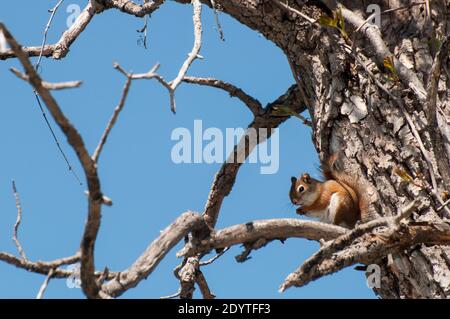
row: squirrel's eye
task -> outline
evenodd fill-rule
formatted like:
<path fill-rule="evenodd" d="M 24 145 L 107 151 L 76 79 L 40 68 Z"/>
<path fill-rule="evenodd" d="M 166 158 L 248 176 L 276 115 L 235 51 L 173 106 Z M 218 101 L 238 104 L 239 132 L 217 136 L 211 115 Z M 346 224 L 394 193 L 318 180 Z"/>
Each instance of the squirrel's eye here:
<path fill-rule="evenodd" d="M 302 185 L 298 187 L 298 192 L 301 193 L 304 191 L 304 185 L 303 187 Z"/>

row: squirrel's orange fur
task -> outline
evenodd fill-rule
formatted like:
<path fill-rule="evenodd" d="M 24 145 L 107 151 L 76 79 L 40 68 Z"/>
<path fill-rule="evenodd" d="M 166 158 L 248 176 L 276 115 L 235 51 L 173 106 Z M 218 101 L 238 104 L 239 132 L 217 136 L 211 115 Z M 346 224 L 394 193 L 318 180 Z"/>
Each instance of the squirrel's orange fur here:
<path fill-rule="evenodd" d="M 326 181 L 322 182 L 312 178 L 308 174 L 304 173 L 297 179 L 294 177 L 291 178 L 290 198 L 293 204 L 300 205 L 296 212 L 299 214 L 319 218 L 321 221 L 343 226 L 349 228 L 353 228 L 358 220 L 365 221 L 368 211 L 368 201 L 365 196 L 364 191 L 359 184 L 357 178 L 348 175 L 339 168 L 337 155 L 333 155 L 326 165 L 321 166 Z"/>

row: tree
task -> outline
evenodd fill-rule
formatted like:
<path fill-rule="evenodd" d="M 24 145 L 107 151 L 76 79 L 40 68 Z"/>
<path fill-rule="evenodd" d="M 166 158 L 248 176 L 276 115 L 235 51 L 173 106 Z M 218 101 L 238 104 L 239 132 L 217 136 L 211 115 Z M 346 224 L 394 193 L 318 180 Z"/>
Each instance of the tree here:
<path fill-rule="evenodd" d="M 62 265 L 80 261 L 82 289 L 88 298 L 106 298 L 119 296 L 148 276 L 174 245 L 185 237 L 186 243 L 178 255 L 184 259 L 174 273 L 180 281 L 179 297 L 191 298 L 196 283 L 205 299 L 213 297 L 201 269 L 204 254 L 216 249 L 218 256 L 229 246 L 244 243 L 245 249 L 242 258 L 273 240 L 294 237 L 302 237 L 323 242 L 321 249 L 290 275 L 282 285 L 281 291 L 293 286 L 301 286 L 321 277 L 358 263 L 371 267 L 374 263 L 381 266 L 381 284 L 373 289 L 383 298 L 447 298 L 450 291 L 450 251 L 447 246 L 450 241 L 448 188 L 450 184 L 449 101 L 450 73 L 448 25 L 450 5 L 443 0 L 392 4 L 388 1 L 361 2 L 320 0 L 310 1 L 177 0 L 182 4 L 192 3 L 195 41 L 191 52 L 174 80 L 166 81 L 157 72 L 157 65 L 147 73 L 132 74 L 115 65 L 126 79 L 122 97 L 94 153 L 89 154 L 80 135 L 59 107 L 51 92 L 56 86 L 71 87 L 73 83 L 55 84 L 44 82 L 27 56 L 63 58 L 69 53 L 70 46 L 84 30 L 94 16 L 110 9 L 118 9 L 126 14 L 143 17 L 157 11 L 164 1 L 146 1 L 142 6 L 131 1 L 111 0 L 91 0 L 71 27 L 56 44 L 22 48 L 4 24 L 0 27 L 10 48 L 0 53 L 0 59 L 18 58 L 25 69 L 25 74 L 15 70 L 15 74 L 31 84 L 67 138 L 82 165 L 88 188 L 88 216 L 79 253 L 67 258 L 45 263 L 36 263 L 1 252 L 0 259 L 14 265 L 52 277 L 69 277 L 74 272 L 58 269 Z M 292 115 L 300 116 L 305 125 L 311 125 L 314 144 L 322 161 L 341 149 L 345 153 L 345 172 L 358 177 L 371 198 L 372 220 L 358 225 L 352 230 L 316 222 L 291 219 L 276 219 L 233 226 L 225 229 L 215 229 L 223 200 L 231 192 L 241 163 L 225 163 L 215 176 L 203 214 L 185 212 L 164 230 L 130 267 L 119 273 L 94 270 L 94 247 L 100 225 L 102 205 L 108 205 L 111 201 L 102 194 L 97 169 L 97 161 L 109 134 L 124 105 L 131 82 L 145 78 L 154 78 L 169 91 L 171 110 L 176 112 L 175 91 L 181 81 L 220 88 L 243 101 L 255 116 L 248 128 L 276 128 Z M 241 23 L 259 32 L 282 49 L 291 66 L 295 84 L 276 100 L 265 107 L 236 86 L 216 79 L 187 77 L 186 73 L 190 65 L 199 55 L 201 44 L 201 3 L 228 14 Z M 243 146 L 246 158 L 254 146 L 246 147 L 245 136 L 234 149 L 234 157 Z M 298 114 L 308 110 L 311 121 Z M 257 144 L 271 136 L 258 136 Z M 18 214 L 20 218 L 20 202 L 17 197 Z"/>

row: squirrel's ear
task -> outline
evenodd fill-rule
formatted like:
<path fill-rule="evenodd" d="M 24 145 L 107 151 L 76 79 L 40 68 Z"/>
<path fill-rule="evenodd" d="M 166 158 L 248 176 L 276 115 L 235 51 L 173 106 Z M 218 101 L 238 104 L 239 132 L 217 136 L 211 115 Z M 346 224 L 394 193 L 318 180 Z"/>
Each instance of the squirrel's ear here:
<path fill-rule="evenodd" d="M 302 179 L 304 182 L 309 184 L 310 182 L 310 175 L 307 173 L 305 173 L 302 175 Z"/>
<path fill-rule="evenodd" d="M 296 183 L 297 180 L 296 177 L 291 177 L 291 182 L 292 184 Z"/>

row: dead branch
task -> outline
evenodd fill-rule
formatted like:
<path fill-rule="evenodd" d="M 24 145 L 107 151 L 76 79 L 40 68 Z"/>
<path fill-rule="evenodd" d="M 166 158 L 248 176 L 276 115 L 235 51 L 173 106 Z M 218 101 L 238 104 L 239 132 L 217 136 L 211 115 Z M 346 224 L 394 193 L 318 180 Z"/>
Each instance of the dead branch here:
<path fill-rule="evenodd" d="M 176 104 L 174 96 L 174 92 L 181 82 L 185 76 L 190 66 L 194 60 L 198 58 L 202 42 L 202 35 L 201 12 L 201 5 L 200 0 L 192 0 L 191 2 L 193 6 L 193 13 L 194 35 L 194 44 L 192 49 L 187 58 L 180 69 L 178 74 L 175 79 L 171 82 L 170 103 L 172 112 L 176 114 Z"/>
<path fill-rule="evenodd" d="M 69 51 L 71 45 L 85 29 L 99 9 L 96 0 L 89 0 L 88 4 L 82 11 L 72 26 L 64 32 L 60 39 L 56 44 L 50 45 L 44 45 L 44 47 L 36 46 L 38 47 L 24 47 L 23 52 L 28 56 L 39 56 L 52 57 L 55 59 L 60 59 L 66 56 Z M 13 48 L 0 53 L 0 60 L 4 60 L 10 58 L 19 57 Z"/>
<path fill-rule="evenodd" d="M 220 169 L 216 174 L 210 190 L 203 214 L 207 225 L 212 229 L 216 223 L 222 202 L 226 196 L 228 196 L 234 184 L 237 174 L 242 163 L 231 162 L 227 162 L 222 165 Z M 264 112 L 256 117 L 252 123 L 250 123 L 249 128 L 254 128 L 258 132 L 258 128 L 265 128 L 269 129 L 267 138 L 269 138 L 271 133 L 271 129 L 275 128 L 288 119 L 288 117 L 280 117 L 272 114 L 272 107 L 276 105 L 284 105 L 291 108 L 295 112 L 299 113 L 305 110 L 306 106 L 301 106 L 297 103 L 292 104 L 292 101 L 299 101 L 300 97 L 297 96 L 298 90 L 295 85 L 289 88 L 286 92 L 277 99 L 267 105 Z M 245 139 L 243 139 L 235 147 L 233 152 L 230 156 L 237 158 L 237 150 L 241 148 L 246 144 Z M 250 150 L 249 148 L 245 148 L 244 160 L 248 157 Z M 263 143 L 262 139 L 258 138 L 258 143 Z"/>
<path fill-rule="evenodd" d="M 142 280 L 149 276 L 168 252 L 183 238 L 193 229 L 199 226 L 204 221 L 200 215 L 193 212 L 185 212 L 164 230 L 160 234 L 131 266 L 118 274 L 114 279 L 102 285 L 101 289 L 103 293 L 112 297 L 119 296 L 129 289 L 136 286 Z"/>
<path fill-rule="evenodd" d="M 22 258 L 22 259 L 26 261 L 27 259 L 26 255 L 20 242 L 18 239 L 18 231 L 22 218 L 22 209 L 19 195 L 16 186 L 15 181 L 12 181 L 12 184 L 13 194 L 15 198 L 16 205 L 17 211 L 17 219 L 13 229 L 13 236 L 12 238 L 16 246 L 18 251 Z"/>
<path fill-rule="evenodd" d="M 294 219 L 289 218 L 285 219 L 276 219 L 260 220 L 232 226 L 222 229 L 216 231 L 211 238 L 206 239 L 195 245 L 191 242 L 184 246 L 181 251 L 177 253 L 177 257 L 188 256 L 193 256 L 197 254 L 204 254 L 214 249 L 219 249 L 250 242 L 254 242 L 262 238 L 269 240 L 295 238 L 304 238 L 318 241 L 321 239 L 329 240 L 348 233 L 347 229 L 339 226 L 313 221 Z"/>
<path fill-rule="evenodd" d="M 332 255 L 332 256 L 311 268 L 311 270 L 305 273 L 299 270 L 289 275 L 281 286 L 280 293 L 292 286 L 301 287 L 312 281 L 324 276 L 338 271 L 346 267 L 359 263 L 367 265 L 379 262 L 381 259 L 389 254 L 396 253 L 417 244 L 446 245 L 450 245 L 450 226 L 445 223 L 411 222 L 407 225 L 396 229 L 389 227 L 381 231 L 364 235 L 357 243 L 348 246 Z"/>
<path fill-rule="evenodd" d="M 142 5 L 137 4 L 132 1 L 126 0 L 96 0 L 99 4 L 103 5 L 105 9 L 114 8 L 119 10 L 125 13 L 138 17 L 142 17 L 153 12 L 158 9 L 161 4 L 164 3 L 164 0 L 155 0 L 147 2 Z"/>
<path fill-rule="evenodd" d="M 82 81 L 76 81 L 62 82 L 54 83 L 43 81 L 42 82 L 42 86 L 48 90 L 61 90 L 71 88 L 76 88 L 82 85 Z M 11 67 L 13 68 L 10 68 L 10 71 L 19 78 L 27 82 L 29 82 L 29 77 L 15 68 Z"/>
<path fill-rule="evenodd" d="M 216 297 L 211 291 L 204 275 L 199 268 L 197 271 L 196 276 L 196 282 L 200 289 L 200 291 L 204 299 L 213 299 Z"/>
<path fill-rule="evenodd" d="M 55 15 L 58 9 L 64 0 L 59 0 L 57 4 L 49 11 L 51 14 L 44 31 L 43 40 L 42 39 L 41 49 L 38 58 L 38 60 L 35 66 L 36 72 L 37 70 L 38 72 L 41 61 L 44 48 L 45 45 L 47 40 L 47 36 L 52 22 Z"/>
<path fill-rule="evenodd" d="M 89 194 L 88 201 L 88 216 L 83 236 L 81 247 L 81 277 L 83 292 L 90 298 L 97 298 L 98 288 L 95 281 L 94 250 L 95 242 L 100 225 L 102 200 L 102 196 L 100 188 L 100 181 L 98 177 L 96 165 L 90 156 L 86 148 L 82 137 L 64 114 L 48 89 L 42 85 L 42 80 L 31 64 L 27 55 L 4 25 L 0 22 L 0 26 L 9 45 L 23 66 L 31 84 L 37 93 L 41 96 L 53 118 L 67 138 L 69 144 L 74 150 L 83 168 L 87 181 Z"/>
<path fill-rule="evenodd" d="M 327 243 L 318 251 L 309 258 L 294 272 L 295 274 L 302 273 L 309 273 L 312 269 L 326 260 L 331 258 L 331 256 L 351 245 L 353 241 L 375 229 L 382 226 L 388 226 L 396 230 L 402 219 L 408 218 L 418 206 L 418 202 L 414 200 L 403 209 L 397 216 L 391 217 L 382 217 L 363 224 L 359 225 L 350 231 Z"/>
<path fill-rule="evenodd" d="M 114 110 L 112 115 L 100 140 L 92 156 L 92 160 L 97 163 L 101 152 L 105 144 L 109 134 L 117 120 L 117 119 L 125 104 L 126 99 L 131 85 L 132 79 L 131 77 L 127 76 L 119 103 Z"/>
<path fill-rule="evenodd" d="M 80 261 L 80 252 L 72 256 L 58 259 L 50 262 L 46 262 L 42 261 L 32 262 L 28 260 L 20 259 L 8 253 L 0 252 L 0 260 L 9 264 L 28 271 L 36 273 L 41 274 L 47 275 L 51 269 L 55 269 L 54 277 L 59 278 L 66 278 L 72 275 L 73 271 L 57 269 L 59 267 L 63 265 L 68 265 L 76 263 Z"/>
<path fill-rule="evenodd" d="M 231 97 L 236 97 L 242 101 L 249 109 L 253 113 L 255 117 L 263 111 L 261 103 L 256 99 L 246 93 L 241 89 L 227 82 L 220 80 L 212 78 L 205 78 L 197 77 L 185 76 L 182 81 L 188 83 L 201 85 L 213 87 L 218 88 L 227 92 L 228 92 Z"/>
<path fill-rule="evenodd" d="M 50 269 L 50 270 L 43 283 L 40 288 L 36 297 L 36 299 L 42 299 L 43 295 L 44 294 L 50 280 L 52 278 L 54 273 L 54 269 Z"/>

